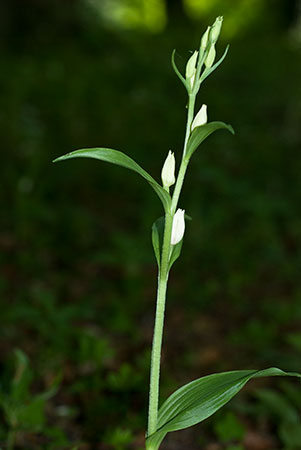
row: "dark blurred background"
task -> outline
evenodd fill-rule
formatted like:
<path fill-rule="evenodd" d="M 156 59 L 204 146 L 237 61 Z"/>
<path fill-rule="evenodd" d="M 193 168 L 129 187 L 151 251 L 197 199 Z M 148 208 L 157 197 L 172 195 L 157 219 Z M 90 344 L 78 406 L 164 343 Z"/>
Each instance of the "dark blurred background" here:
<path fill-rule="evenodd" d="M 301 2 L 297 0 L 182 0 L 9 0 L 0 3 L 1 94 L 0 127 L 2 149 L 0 254 L 1 326 L 0 439 L 3 449 L 142 449 L 146 419 L 149 364 L 156 293 L 156 266 L 151 244 L 151 225 L 162 213 L 160 203 L 147 183 L 129 171 L 90 160 L 78 160 L 52 165 L 53 158 L 78 148 L 101 146 L 124 150 L 159 181 L 162 164 L 170 148 L 180 157 L 185 127 L 186 93 L 170 67 L 170 54 L 176 47 L 178 63 L 183 69 L 191 51 L 198 47 L 200 36 L 217 15 L 224 15 L 224 26 L 218 45 L 219 55 L 230 42 L 229 54 L 220 68 L 202 85 L 198 104 L 208 103 L 209 119 L 233 124 L 237 136 L 219 132 L 206 141 L 193 158 L 179 205 L 194 219 L 188 223 L 182 255 L 174 267 L 170 281 L 162 362 L 162 394 L 164 398 L 181 384 L 216 371 L 277 366 L 287 370 L 300 370 L 301 332 L 300 240 L 301 160 Z M 170 435 L 162 449 L 250 450 L 301 449 L 301 395 L 297 382 L 266 380 L 252 384 L 221 413 L 192 429 Z"/>

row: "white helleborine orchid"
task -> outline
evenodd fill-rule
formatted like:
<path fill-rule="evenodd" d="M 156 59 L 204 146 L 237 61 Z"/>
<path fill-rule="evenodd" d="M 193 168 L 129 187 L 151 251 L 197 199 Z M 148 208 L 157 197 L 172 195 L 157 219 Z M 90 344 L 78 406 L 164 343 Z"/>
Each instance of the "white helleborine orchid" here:
<path fill-rule="evenodd" d="M 161 177 L 163 185 L 164 188 L 168 188 L 174 184 L 175 182 L 175 159 L 174 155 L 175 154 L 170 151 L 169 151 L 161 172 Z"/>
<path fill-rule="evenodd" d="M 191 127 L 191 131 L 195 130 L 193 129 L 195 128 L 203 125 L 207 123 L 207 105 L 205 104 L 203 104 L 201 108 L 195 117 L 192 123 Z"/>
<path fill-rule="evenodd" d="M 179 209 L 178 209 L 175 214 L 173 220 L 172 228 L 171 241 L 171 245 L 175 245 L 179 243 L 183 238 L 185 229 L 185 210 Z"/>

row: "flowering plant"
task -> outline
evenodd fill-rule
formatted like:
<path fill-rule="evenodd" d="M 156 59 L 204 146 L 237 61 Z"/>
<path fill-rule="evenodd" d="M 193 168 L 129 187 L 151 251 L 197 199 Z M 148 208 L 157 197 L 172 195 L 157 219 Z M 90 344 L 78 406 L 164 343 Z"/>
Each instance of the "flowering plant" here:
<path fill-rule="evenodd" d="M 301 376 L 295 373 L 288 373 L 276 368 L 261 370 L 241 370 L 219 373 L 200 378 L 179 388 L 159 407 L 159 382 L 161 353 L 167 285 L 171 267 L 180 255 L 185 231 L 185 210 L 177 208 L 187 168 L 193 154 L 207 137 L 217 130 L 223 129 L 235 134 L 231 126 L 219 121 L 207 122 L 207 105 L 203 105 L 195 115 L 195 106 L 197 95 L 203 82 L 223 61 L 228 51 L 228 46 L 222 56 L 217 62 L 215 46 L 220 34 L 223 18 L 218 16 L 213 25 L 208 27 L 201 39 L 199 49 L 192 54 L 186 65 L 185 76 L 179 71 L 175 61 L 175 50 L 172 55 L 172 67 L 187 91 L 188 99 L 186 131 L 182 155 L 177 175 L 175 156 L 170 150 L 163 165 L 161 174 L 162 186 L 147 172 L 130 157 L 119 151 L 107 148 L 81 149 L 59 157 L 55 161 L 86 157 L 109 162 L 129 169 L 141 175 L 152 187 L 161 201 L 164 209 L 164 217 L 160 217 L 152 226 L 152 242 L 158 266 L 158 281 L 156 313 L 152 349 L 150 379 L 148 423 L 146 438 L 146 450 L 157 450 L 168 432 L 184 429 L 204 420 L 221 408 L 251 379 L 266 376 Z M 174 186 L 173 193 L 169 190 Z"/>

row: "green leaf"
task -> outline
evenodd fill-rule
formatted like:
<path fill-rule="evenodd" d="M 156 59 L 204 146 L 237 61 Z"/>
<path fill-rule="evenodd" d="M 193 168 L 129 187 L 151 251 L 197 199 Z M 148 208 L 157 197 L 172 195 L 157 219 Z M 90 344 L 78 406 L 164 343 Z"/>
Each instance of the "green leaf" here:
<path fill-rule="evenodd" d="M 32 373 L 29 366 L 29 361 L 27 355 L 23 351 L 19 349 L 15 349 L 15 373 L 11 385 L 10 395 L 12 399 L 17 402 L 24 402 L 30 394 L 30 384 L 33 378 Z"/>
<path fill-rule="evenodd" d="M 221 129 L 225 129 L 234 134 L 235 133 L 231 125 L 228 125 L 222 122 L 216 121 L 215 122 L 211 122 L 201 126 L 195 128 L 192 132 L 188 140 L 186 154 L 186 156 L 189 160 L 194 152 L 203 141 L 215 131 Z"/>
<path fill-rule="evenodd" d="M 92 158 L 115 164 L 129 169 L 141 175 L 145 179 L 146 179 L 155 191 L 163 204 L 165 211 L 169 210 L 171 201 L 170 196 L 145 170 L 132 159 L 128 156 L 121 152 L 112 149 L 104 148 L 93 148 L 89 149 L 83 149 L 74 151 L 57 158 L 52 162 L 56 162 L 74 158 L 83 157 Z"/>
<path fill-rule="evenodd" d="M 246 431 L 245 427 L 236 416 L 233 412 L 227 411 L 214 425 L 214 430 L 217 436 L 220 441 L 225 443 L 236 440 L 241 441 L 244 437 Z"/>
<path fill-rule="evenodd" d="M 294 450 L 300 448 L 301 436 L 301 425 L 300 423 L 282 422 L 279 426 L 278 432 L 280 438 L 284 445 L 284 448 L 288 450 Z"/>
<path fill-rule="evenodd" d="M 160 268 L 161 257 L 163 241 L 165 221 L 165 218 L 162 216 L 153 223 L 152 228 L 152 242 L 156 259 L 159 267 Z M 168 269 L 170 269 L 174 263 L 179 257 L 182 249 L 183 238 L 179 243 L 173 246 L 171 251 Z M 191 218 L 187 219 L 191 221 Z"/>
<path fill-rule="evenodd" d="M 19 428 L 23 429 L 34 430 L 38 431 L 43 429 L 45 422 L 45 409 L 47 401 L 55 394 L 57 390 L 56 388 L 53 388 L 41 394 L 36 395 L 31 401 L 26 404 L 20 405 L 16 410 L 16 416 Z"/>
<path fill-rule="evenodd" d="M 200 378 L 182 387 L 172 394 L 163 404 L 159 410 L 158 417 L 157 431 L 148 437 L 146 443 L 147 450 L 157 450 L 160 444 L 168 432 L 180 430 L 196 424 L 211 416 L 233 398 L 245 385 L 250 379 L 267 376 L 294 376 L 301 377 L 301 375 L 296 373 L 288 373 L 276 368 L 261 370 L 246 370 L 227 372 L 215 374 Z"/>
<path fill-rule="evenodd" d="M 210 68 L 206 68 L 200 78 L 200 84 L 218 67 L 223 61 L 225 58 L 227 54 L 229 49 L 229 44 L 226 48 L 224 53 L 220 59 Z"/>
<path fill-rule="evenodd" d="M 259 389 L 255 394 L 257 398 L 261 401 L 261 403 L 265 404 L 274 415 L 278 415 L 281 420 L 286 422 L 295 423 L 299 422 L 299 417 L 298 410 L 290 402 L 285 395 L 279 392 L 275 391 L 271 389 Z"/>
<path fill-rule="evenodd" d="M 176 50 L 175 48 L 172 53 L 171 62 L 172 62 L 172 66 L 176 74 L 180 80 L 184 85 L 187 91 L 187 84 L 185 79 L 182 75 L 177 67 L 175 60 L 175 56 Z"/>
<path fill-rule="evenodd" d="M 164 226 L 165 222 L 165 218 L 162 216 L 153 223 L 152 228 L 152 242 L 156 259 L 157 261 L 158 267 L 160 268 L 161 255 L 161 251 L 163 243 Z"/>

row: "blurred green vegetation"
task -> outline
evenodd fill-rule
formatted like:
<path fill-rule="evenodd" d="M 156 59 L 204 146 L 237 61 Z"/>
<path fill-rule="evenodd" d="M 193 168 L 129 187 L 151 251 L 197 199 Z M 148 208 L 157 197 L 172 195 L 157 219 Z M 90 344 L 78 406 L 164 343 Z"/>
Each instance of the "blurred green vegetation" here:
<path fill-rule="evenodd" d="M 221 370 L 278 366 L 288 370 L 299 371 L 301 300 L 300 269 L 301 221 L 300 217 L 301 183 L 300 129 L 301 115 L 301 62 L 297 3 L 273 0 L 249 0 L 197 2 L 102 0 L 11 1 L 1 5 L 0 129 L 2 150 L 1 179 L 0 257 L 1 327 L 1 391 L 10 396 L 8 373 L 13 373 L 14 349 L 19 348 L 28 356 L 34 382 L 27 384 L 23 407 L 28 406 L 28 396 L 47 398 L 37 413 L 37 426 L 19 429 L 14 437 L 19 449 L 139 449 L 143 447 L 147 402 L 149 359 L 154 314 L 156 267 L 151 245 L 151 225 L 161 214 L 161 207 L 151 189 L 136 175 L 118 168 L 83 160 L 52 165 L 52 159 L 76 148 L 104 146 L 120 149 L 132 157 L 159 180 L 161 167 L 169 148 L 180 156 L 185 124 L 185 92 L 172 71 L 169 59 L 173 48 L 177 48 L 177 59 L 183 67 L 190 51 L 198 46 L 200 35 L 216 15 L 224 14 L 224 33 L 217 49 L 221 53 L 230 40 L 230 51 L 223 65 L 204 84 L 198 101 L 208 104 L 209 119 L 230 122 L 236 130 L 235 138 L 222 132 L 209 139 L 194 156 L 180 204 L 194 220 L 188 223 L 183 252 L 171 275 L 162 366 L 162 396 L 195 377 Z M 248 417 L 248 404 L 254 402 L 246 392 L 242 397 L 243 408 L 220 415 L 186 433 L 171 435 L 164 448 L 171 449 L 174 441 L 193 450 L 219 441 L 220 448 L 250 448 L 246 436 L 256 421 Z M 11 426 L 1 401 L 0 442 L 5 442 Z M 274 416 L 265 412 L 269 421 L 264 431 L 274 436 Z M 276 449 L 281 441 L 281 430 L 269 448 Z M 61 382 L 55 394 L 51 389 L 58 378 Z M 197 435 L 201 447 L 193 446 Z"/>

